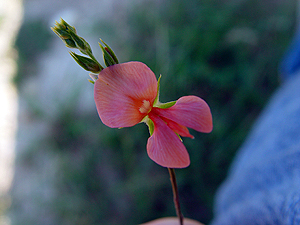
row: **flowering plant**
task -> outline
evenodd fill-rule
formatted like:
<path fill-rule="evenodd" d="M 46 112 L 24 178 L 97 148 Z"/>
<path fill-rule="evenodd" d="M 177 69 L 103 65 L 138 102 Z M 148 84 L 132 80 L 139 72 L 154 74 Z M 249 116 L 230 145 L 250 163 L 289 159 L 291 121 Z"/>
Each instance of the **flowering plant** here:
<path fill-rule="evenodd" d="M 150 136 L 147 143 L 147 152 L 150 158 L 158 164 L 169 169 L 173 190 L 175 207 L 181 224 L 183 224 L 183 218 L 180 208 L 174 168 L 183 168 L 189 166 L 190 162 L 189 155 L 182 141 L 181 137 L 187 137 L 194 138 L 189 132 L 188 127 L 200 132 L 208 133 L 212 131 L 212 117 L 209 106 L 204 100 L 196 96 L 184 96 L 175 101 L 164 103 L 159 102 L 159 92 L 161 75 L 157 81 L 155 75 L 148 66 L 141 62 L 133 62 L 120 63 L 111 48 L 104 42 L 100 43 L 106 68 L 105 68 L 96 60 L 88 43 L 82 38 L 77 35 L 75 28 L 70 25 L 61 19 L 52 29 L 65 43 L 67 47 L 79 49 L 87 57 L 70 52 L 75 61 L 86 70 L 92 72 L 90 82 L 94 84 L 94 98 L 98 114 L 102 122 L 109 127 L 114 128 L 130 127 L 142 122 L 148 125 Z"/>

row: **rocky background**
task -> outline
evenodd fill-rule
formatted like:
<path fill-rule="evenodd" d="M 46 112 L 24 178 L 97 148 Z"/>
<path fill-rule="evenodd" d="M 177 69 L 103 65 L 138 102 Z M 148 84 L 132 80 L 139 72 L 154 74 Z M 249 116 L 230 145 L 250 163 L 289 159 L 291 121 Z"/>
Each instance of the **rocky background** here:
<path fill-rule="evenodd" d="M 1 155 L 5 151 L 11 153 L 5 158 L 13 161 L 0 171 L 0 176 L 10 169 L 14 180 L 7 175 L 2 180 L 9 183 L 2 192 L 0 214 L 6 224 L 19 225 L 34 225 L 137 224 L 160 217 L 175 215 L 170 184 L 167 170 L 157 165 L 148 158 L 145 149 L 148 133 L 147 127 L 143 125 L 122 129 L 111 129 L 104 126 L 98 117 L 93 100 L 93 85 L 87 82 L 88 74 L 73 61 L 63 43 L 49 28 L 61 17 L 76 27 L 78 34 L 88 41 L 98 59 L 102 58 L 98 44 L 100 37 L 112 47 L 121 62 L 136 60 L 144 62 L 158 75 L 162 73 L 161 88 L 161 101 L 170 101 L 189 94 L 197 95 L 207 101 L 211 108 L 214 120 L 214 131 L 210 134 L 193 133 L 195 140 L 183 139 L 191 155 L 191 167 L 177 171 L 180 195 L 184 215 L 207 224 L 211 220 L 214 194 L 225 176 L 233 156 L 243 141 L 257 116 L 279 83 L 278 65 L 294 33 L 296 16 L 296 0 L 274 1 L 232 0 L 214 1 L 146 0 L 141 1 L 107 0 L 64 1 L 58 0 L 25 0 L 21 3 L 16 0 L 21 11 L 12 11 L 24 20 L 13 47 L 18 51 L 18 58 L 13 58 L 18 66 L 11 83 L 16 89 L 19 97 L 12 102 L 18 103 L 18 115 L 10 114 L 15 122 L 16 138 L 11 140 L 11 146 L 1 145 Z M 17 31 L 17 22 L 11 25 Z M 1 15 L 6 15 L 2 8 Z"/>

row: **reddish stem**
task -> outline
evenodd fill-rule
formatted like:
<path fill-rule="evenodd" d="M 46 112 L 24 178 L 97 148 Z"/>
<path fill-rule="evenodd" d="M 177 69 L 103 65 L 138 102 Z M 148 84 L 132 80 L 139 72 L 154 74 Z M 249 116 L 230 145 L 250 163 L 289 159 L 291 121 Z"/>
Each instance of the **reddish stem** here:
<path fill-rule="evenodd" d="M 176 177 L 174 168 L 168 168 L 169 174 L 170 174 L 170 178 L 172 186 L 173 194 L 173 198 L 176 211 L 176 213 L 180 223 L 180 225 L 183 225 L 183 215 L 181 211 L 179 199 L 178 187 L 177 186 Z"/>

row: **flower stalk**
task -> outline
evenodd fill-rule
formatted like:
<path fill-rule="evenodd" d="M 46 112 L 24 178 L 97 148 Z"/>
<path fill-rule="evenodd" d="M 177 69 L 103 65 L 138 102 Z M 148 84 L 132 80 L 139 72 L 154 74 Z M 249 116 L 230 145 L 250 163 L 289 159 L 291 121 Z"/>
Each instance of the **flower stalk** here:
<path fill-rule="evenodd" d="M 179 197 L 178 189 L 177 184 L 175 172 L 174 168 L 168 168 L 169 173 L 170 175 L 170 179 L 172 186 L 173 194 L 173 198 L 176 211 L 177 216 L 179 220 L 179 224 L 182 225 L 183 225 L 183 215 L 181 211 Z"/>
<path fill-rule="evenodd" d="M 164 103 L 159 102 L 160 77 L 157 80 L 155 75 L 149 67 L 143 63 L 134 61 L 120 64 L 114 52 L 105 42 L 100 39 L 99 47 L 102 49 L 104 62 L 107 67 L 106 69 L 97 61 L 92 52 L 90 45 L 81 37 L 77 35 L 75 28 L 62 19 L 51 28 L 62 40 L 68 48 L 78 49 L 83 54 L 89 57 L 87 57 L 71 52 L 70 53 L 73 58 L 81 67 L 90 72 L 91 81 L 94 85 L 94 98 L 98 114 L 102 122 L 109 127 L 113 128 L 130 127 L 142 122 L 148 124 L 150 136 L 147 142 L 147 154 L 156 163 L 168 169 L 172 186 L 174 204 L 180 225 L 183 225 L 184 218 L 180 207 L 179 196 L 175 172 L 174 168 L 184 168 L 190 165 L 190 159 L 181 137 L 195 138 L 189 132 L 188 127 L 199 132 L 208 133 L 212 131 L 213 126 L 210 108 L 204 100 L 196 96 L 184 96 L 175 101 Z"/>

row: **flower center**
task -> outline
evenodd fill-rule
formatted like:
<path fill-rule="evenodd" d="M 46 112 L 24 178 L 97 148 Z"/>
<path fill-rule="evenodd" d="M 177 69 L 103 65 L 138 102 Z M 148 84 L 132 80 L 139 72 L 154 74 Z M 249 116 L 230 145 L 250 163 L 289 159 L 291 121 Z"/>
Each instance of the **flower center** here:
<path fill-rule="evenodd" d="M 143 104 L 142 105 L 139 109 L 140 113 L 149 113 L 151 109 L 151 106 L 150 101 L 146 100 L 143 100 Z"/>

